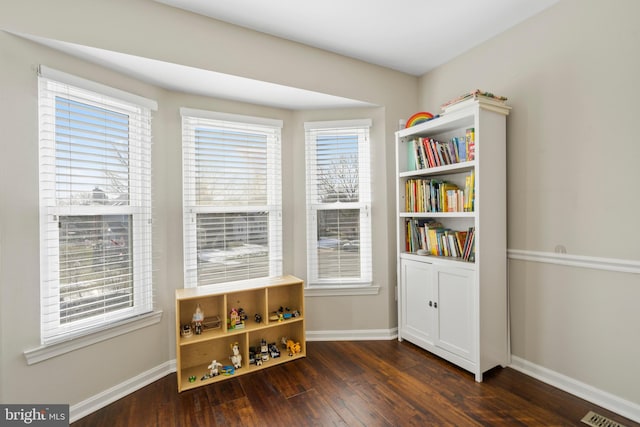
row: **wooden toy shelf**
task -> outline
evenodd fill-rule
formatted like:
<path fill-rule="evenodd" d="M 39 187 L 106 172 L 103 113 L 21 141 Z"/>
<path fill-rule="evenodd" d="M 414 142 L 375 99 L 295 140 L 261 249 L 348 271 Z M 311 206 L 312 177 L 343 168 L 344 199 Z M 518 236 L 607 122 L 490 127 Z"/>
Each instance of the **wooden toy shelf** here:
<path fill-rule="evenodd" d="M 304 308 L 304 281 L 293 276 L 280 276 L 264 279 L 253 279 L 225 284 L 202 286 L 195 288 L 177 289 L 175 294 L 176 304 L 176 362 L 178 391 L 180 392 L 267 368 L 306 356 Z M 216 376 L 203 379 L 209 372 L 208 366 L 215 360 L 225 366 L 232 365 L 230 358 L 232 352 L 231 345 L 238 343 L 243 365 L 232 374 L 222 373 Z M 263 339 L 269 344 L 275 343 L 280 351 L 280 357 L 270 358 L 259 366 L 250 363 L 250 348 L 258 348 Z M 219 327 L 204 327 L 200 334 L 196 334 L 193 325 L 193 315 L 199 305 L 206 319 L 210 316 L 220 316 Z M 228 323 L 230 310 L 242 308 L 247 317 L 242 327 L 232 328 Z M 292 356 L 281 344 L 282 337 L 286 337 L 300 344 L 300 352 Z M 190 336 L 183 336 L 182 330 L 185 325 L 191 326 Z M 274 319 L 281 308 L 286 318 Z M 256 313 L 262 317 L 258 323 L 255 318 Z"/>

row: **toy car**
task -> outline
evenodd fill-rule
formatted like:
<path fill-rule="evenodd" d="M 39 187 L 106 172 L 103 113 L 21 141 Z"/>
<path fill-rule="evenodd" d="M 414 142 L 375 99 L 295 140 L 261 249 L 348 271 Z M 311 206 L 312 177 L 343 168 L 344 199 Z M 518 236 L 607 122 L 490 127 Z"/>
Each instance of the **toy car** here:
<path fill-rule="evenodd" d="M 280 357 L 280 352 L 275 342 L 269 344 L 268 347 L 271 357 L 271 358 L 275 358 Z"/>
<path fill-rule="evenodd" d="M 268 361 L 269 359 L 269 353 L 267 344 L 265 340 L 264 339 L 260 341 L 262 342 L 261 343 L 260 347 L 261 351 L 260 352 L 262 361 Z"/>

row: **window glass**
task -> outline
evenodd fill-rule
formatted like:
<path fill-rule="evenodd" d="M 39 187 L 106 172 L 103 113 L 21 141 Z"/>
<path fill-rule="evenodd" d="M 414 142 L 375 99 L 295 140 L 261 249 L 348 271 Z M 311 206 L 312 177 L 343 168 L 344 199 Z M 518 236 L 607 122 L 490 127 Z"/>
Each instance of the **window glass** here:
<path fill-rule="evenodd" d="M 267 119 L 254 120 L 250 117 L 183 109 L 184 208 L 185 276 L 185 287 L 206 285 L 239 280 L 280 275 L 282 270 L 282 231 L 280 135 L 281 122 Z"/>
<path fill-rule="evenodd" d="M 101 329 L 117 322 L 152 310 L 151 183 L 151 161 L 150 108 L 43 76 L 39 78 L 40 118 L 40 195 L 42 263 L 41 272 L 41 327 L 43 343 L 55 342 Z M 80 82 L 92 86 L 100 86 L 77 78 Z"/>
<path fill-rule="evenodd" d="M 307 219 L 307 254 L 308 280 L 310 286 L 334 285 L 366 285 L 371 283 L 371 234 L 370 201 L 369 120 L 361 121 L 311 122 L 305 123 L 306 133 Z"/>

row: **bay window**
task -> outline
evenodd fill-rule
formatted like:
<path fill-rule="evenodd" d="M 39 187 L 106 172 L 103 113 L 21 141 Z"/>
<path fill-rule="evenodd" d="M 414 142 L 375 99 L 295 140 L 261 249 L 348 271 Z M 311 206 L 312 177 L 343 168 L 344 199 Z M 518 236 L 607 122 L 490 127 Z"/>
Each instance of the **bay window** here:
<path fill-rule="evenodd" d="M 151 111 L 156 102 L 41 66 L 39 79 L 40 199 L 41 271 L 41 335 L 43 344 L 64 340 L 99 330 L 129 318 L 149 312 L 153 309 L 151 216 Z"/>
<path fill-rule="evenodd" d="M 276 120 L 183 108 L 183 200 L 185 287 L 189 287 L 282 274 L 281 137 L 282 121 Z"/>
<path fill-rule="evenodd" d="M 370 120 L 348 120 L 342 121 L 305 123 L 306 139 L 307 238 L 307 261 L 309 286 L 365 286 L 371 284 L 372 276 L 371 253 L 371 199 L 369 137 Z"/>

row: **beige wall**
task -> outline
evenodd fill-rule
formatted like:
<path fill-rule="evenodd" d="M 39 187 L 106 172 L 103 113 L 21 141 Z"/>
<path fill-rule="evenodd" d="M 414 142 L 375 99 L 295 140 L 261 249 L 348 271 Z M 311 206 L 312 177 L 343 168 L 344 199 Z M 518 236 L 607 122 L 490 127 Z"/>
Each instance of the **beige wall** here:
<path fill-rule="evenodd" d="M 370 102 L 381 107 L 346 111 L 292 111 L 169 92 L 0 31 L 0 246 L 0 402 L 25 403 L 48 402 L 77 404 L 174 358 L 174 290 L 183 284 L 182 246 L 180 106 L 283 119 L 284 246 L 285 271 L 306 278 L 304 210 L 304 121 L 371 117 L 374 121 L 372 144 L 374 175 L 374 282 L 382 288 L 378 296 L 307 299 L 308 330 L 392 329 L 396 326 L 393 194 L 393 136 L 399 117 L 408 117 L 416 109 L 418 78 L 246 30 L 144 0 L 60 0 L 0 2 L 0 29 L 35 35 L 227 73 Z M 35 69 L 38 63 L 159 101 L 159 109 L 153 116 L 154 241 L 156 305 L 163 313 L 161 323 L 29 366 L 22 351 L 39 346 L 39 284 L 37 83 Z"/>
<path fill-rule="evenodd" d="M 561 0 L 558 4 L 422 77 L 420 81 L 420 106 L 428 111 L 439 112 L 439 105 L 467 90 L 478 88 L 507 96 L 513 109 L 507 121 L 508 151 L 508 248 L 553 253 L 558 245 L 564 246 L 568 254 L 603 258 L 640 261 L 640 241 L 637 230 L 640 201 L 637 184 L 640 180 L 638 131 L 640 58 L 640 35 L 637 18 L 640 14 L 640 2 L 633 0 L 600 1 Z M 639 275 L 511 260 L 510 271 L 512 352 L 515 356 L 636 403 L 640 403 L 639 371 L 640 349 L 640 312 L 635 305 L 640 299 Z"/>
<path fill-rule="evenodd" d="M 158 307 L 165 310 L 161 323 L 27 367 L 23 351 L 40 345 L 39 302 L 39 235 L 37 78 L 34 66 L 41 63 L 100 81 L 162 102 L 165 96 L 162 91 L 40 47 L 0 31 L 0 127 L 2 131 L 0 138 L 0 299 L 1 378 L 0 402 L 27 402 L 76 403 L 137 375 L 168 360 L 171 337 L 167 332 L 172 321 L 168 303 L 166 263 L 168 252 L 159 246 L 168 239 L 163 231 L 167 224 L 167 216 L 163 209 L 155 209 L 154 250 L 158 258 L 155 275 Z M 155 206 L 166 206 L 168 202 L 166 192 L 155 190 Z M 153 161 L 162 164 L 167 161 L 165 150 L 153 148 Z M 153 188 L 162 188 L 167 182 L 167 176 L 153 175 Z M 161 132 L 156 132 L 156 146 L 161 147 L 166 143 Z M 154 129 L 162 124 L 162 120 L 155 120 Z"/>
<path fill-rule="evenodd" d="M 303 137 L 301 133 L 303 121 L 362 117 L 369 113 L 374 120 L 374 281 L 382 287 L 380 296 L 312 299 L 306 303 L 309 330 L 389 329 L 396 326 L 394 290 L 395 280 L 394 158 L 393 135 L 399 121 L 421 108 L 437 113 L 441 103 L 469 89 L 480 88 L 509 96 L 513 110 L 508 120 L 509 248 L 549 252 L 561 244 L 570 254 L 640 260 L 640 239 L 635 238 L 638 171 L 635 164 L 640 155 L 634 122 L 640 91 L 635 79 L 640 73 L 638 18 L 640 3 L 632 0 L 610 2 L 566 0 L 419 79 L 187 13 L 147 0 L 38 0 L 0 3 L 0 29 L 12 30 L 371 102 L 380 108 L 347 111 L 289 111 L 168 92 L 0 32 L 0 402 L 79 402 L 173 358 L 173 290 L 182 286 L 181 176 L 178 108 L 183 106 L 284 119 L 285 271 L 305 278 Z M 158 100 L 159 110 L 154 116 L 154 197 L 157 306 L 164 311 L 162 323 L 27 367 L 22 351 L 39 345 L 38 301 L 39 287 L 37 133 L 37 98 L 34 66 L 40 63 Z M 640 298 L 637 276 L 520 261 L 510 261 L 512 344 L 514 355 L 640 404 L 636 363 L 640 358 L 640 318 L 633 306 Z"/>

